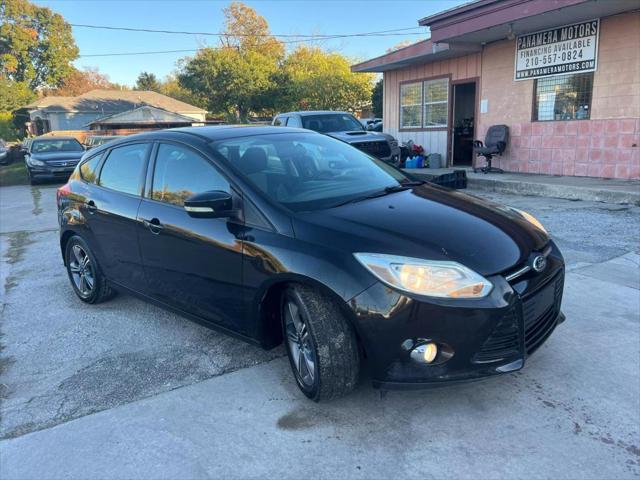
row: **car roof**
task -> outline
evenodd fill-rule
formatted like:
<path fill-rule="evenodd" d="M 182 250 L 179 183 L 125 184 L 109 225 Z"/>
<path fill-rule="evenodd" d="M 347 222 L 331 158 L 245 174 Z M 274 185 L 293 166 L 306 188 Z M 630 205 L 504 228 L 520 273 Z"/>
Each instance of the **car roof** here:
<path fill-rule="evenodd" d="M 132 135 L 125 136 L 106 143 L 92 149 L 92 154 L 134 141 L 147 140 L 145 141 L 168 140 L 176 140 L 182 137 L 189 137 L 202 140 L 206 142 L 249 136 L 254 136 L 272 134 L 299 133 L 312 134 L 318 133 L 308 130 L 288 127 L 258 126 L 232 125 L 219 125 L 217 126 L 210 126 L 188 127 L 150 131 Z"/>
<path fill-rule="evenodd" d="M 299 111 L 287 112 L 279 113 L 278 116 L 283 116 L 296 114 L 302 116 L 320 115 L 331 114 L 343 114 L 354 115 L 349 112 L 343 111 L 335 111 L 325 110 L 323 111 Z"/>
<path fill-rule="evenodd" d="M 41 137 L 36 137 L 31 139 L 32 141 L 49 140 L 76 140 L 77 142 L 77 138 L 73 136 L 43 136 Z"/>

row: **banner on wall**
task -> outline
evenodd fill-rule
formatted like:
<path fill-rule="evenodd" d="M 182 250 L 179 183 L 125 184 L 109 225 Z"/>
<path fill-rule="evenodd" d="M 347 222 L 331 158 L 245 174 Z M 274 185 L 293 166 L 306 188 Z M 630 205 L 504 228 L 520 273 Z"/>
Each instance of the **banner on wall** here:
<path fill-rule="evenodd" d="M 599 19 L 588 21 L 518 36 L 516 40 L 516 54 L 514 80 L 518 81 L 572 73 L 580 73 L 596 71 L 597 65 L 597 57 L 599 30 Z"/>

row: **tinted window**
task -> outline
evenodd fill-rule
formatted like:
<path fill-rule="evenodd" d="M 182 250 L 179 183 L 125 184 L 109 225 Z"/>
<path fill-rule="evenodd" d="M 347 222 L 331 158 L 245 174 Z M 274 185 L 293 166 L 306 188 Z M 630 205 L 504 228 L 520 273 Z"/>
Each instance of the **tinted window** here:
<path fill-rule="evenodd" d="M 318 115 L 306 115 L 302 117 L 302 123 L 304 128 L 323 133 L 330 132 L 355 131 L 363 130 L 363 127 L 356 118 L 349 114 L 322 114 Z"/>
<path fill-rule="evenodd" d="M 53 139 L 51 140 L 42 140 L 34 141 L 31 146 L 31 151 L 34 153 L 65 152 L 75 152 L 84 151 L 82 146 L 76 139 Z"/>
<path fill-rule="evenodd" d="M 81 164 L 80 169 L 81 175 L 84 180 L 91 183 L 97 183 L 97 169 L 103 154 L 101 154 L 93 157 L 86 161 Z"/>
<path fill-rule="evenodd" d="M 158 150 L 155 166 L 152 192 L 151 197 L 156 200 L 182 206 L 187 198 L 195 194 L 207 191 L 219 190 L 230 192 L 230 187 L 228 183 L 209 162 L 196 153 L 186 148 L 168 144 L 161 144 Z"/>
<path fill-rule="evenodd" d="M 118 191 L 131 194 L 138 194 L 140 182 L 142 178 L 148 148 L 150 144 L 136 144 L 115 148 L 110 152 L 101 171 L 99 185 Z"/>
<path fill-rule="evenodd" d="M 302 128 L 302 124 L 300 120 L 297 116 L 293 116 L 288 118 L 287 126 L 292 127 L 298 128 Z"/>
<path fill-rule="evenodd" d="M 394 187 L 409 180 L 403 173 L 382 161 L 373 158 L 353 147 L 330 137 L 309 132 L 266 135 L 229 139 L 212 143 L 213 149 L 258 188 L 273 200 L 295 211 L 315 210 L 335 206 L 348 200 L 359 198 L 365 195 L 383 192 L 386 187 Z"/>

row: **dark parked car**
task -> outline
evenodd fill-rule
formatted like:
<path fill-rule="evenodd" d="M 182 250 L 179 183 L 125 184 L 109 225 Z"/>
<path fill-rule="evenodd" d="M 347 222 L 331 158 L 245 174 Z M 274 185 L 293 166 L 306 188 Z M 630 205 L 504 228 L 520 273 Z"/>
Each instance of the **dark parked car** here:
<path fill-rule="evenodd" d="M 392 135 L 368 131 L 357 118 L 347 112 L 323 111 L 303 111 L 299 112 L 290 112 L 278 114 L 273 120 L 272 126 L 284 126 L 308 129 L 325 134 L 347 143 L 375 157 L 393 164 L 398 164 L 400 159 L 400 149 L 397 141 Z"/>
<path fill-rule="evenodd" d="M 25 148 L 24 159 L 27 167 L 29 179 L 32 185 L 43 179 L 50 179 L 54 178 L 67 179 L 74 170 L 84 152 L 84 147 L 73 137 L 40 137 L 31 139 L 25 143 Z"/>
<path fill-rule="evenodd" d="M 347 393 L 356 386 L 362 360 L 370 364 L 375 387 L 416 387 L 477 378 L 518 370 L 564 318 L 560 311 L 564 274 L 563 257 L 540 223 L 527 213 L 412 179 L 392 166 L 328 136 L 289 128 L 224 126 L 187 128 L 146 133 L 118 140 L 89 151 L 57 196 L 62 256 L 74 291 L 83 302 L 99 303 L 121 290 L 269 349 L 285 342 L 295 379 L 306 396 L 319 401 Z"/>

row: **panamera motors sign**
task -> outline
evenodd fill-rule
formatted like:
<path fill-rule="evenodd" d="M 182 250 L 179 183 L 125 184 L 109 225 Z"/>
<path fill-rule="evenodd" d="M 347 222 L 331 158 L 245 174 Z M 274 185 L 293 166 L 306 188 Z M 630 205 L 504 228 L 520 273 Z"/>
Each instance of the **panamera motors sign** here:
<path fill-rule="evenodd" d="M 514 80 L 524 80 L 564 74 L 590 72 L 595 71 L 597 67 L 597 57 L 599 29 L 599 19 L 588 21 L 523 35 L 517 36 L 515 70 Z"/>

